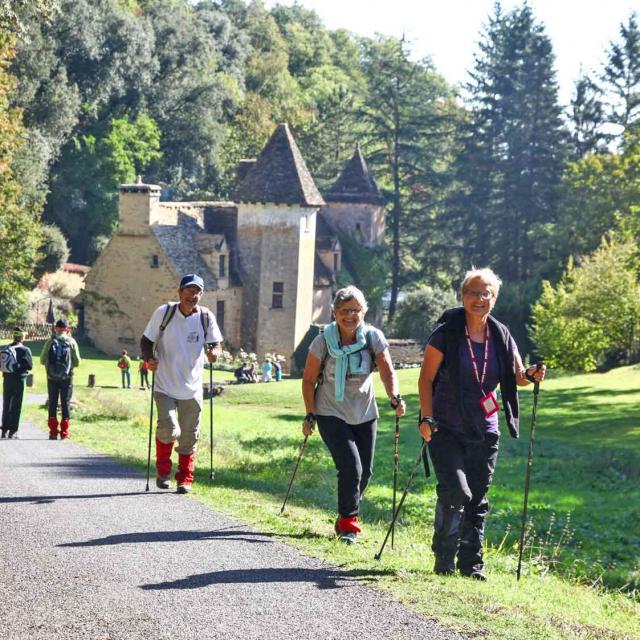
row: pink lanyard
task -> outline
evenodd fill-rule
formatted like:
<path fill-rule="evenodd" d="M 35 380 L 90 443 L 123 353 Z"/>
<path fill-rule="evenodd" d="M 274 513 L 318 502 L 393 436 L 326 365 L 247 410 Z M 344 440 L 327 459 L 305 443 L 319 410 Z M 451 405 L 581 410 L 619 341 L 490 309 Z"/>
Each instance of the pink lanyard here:
<path fill-rule="evenodd" d="M 486 375 L 488 360 L 489 333 L 488 328 L 488 324 L 485 328 L 484 345 L 483 370 L 481 378 L 479 375 L 476 360 L 473 350 L 471 341 L 467 326 L 465 324 L 465 333 L 471 361 L 476 379 L 480 387 L 482 394 L 484 394 L 483 386 Z"/>

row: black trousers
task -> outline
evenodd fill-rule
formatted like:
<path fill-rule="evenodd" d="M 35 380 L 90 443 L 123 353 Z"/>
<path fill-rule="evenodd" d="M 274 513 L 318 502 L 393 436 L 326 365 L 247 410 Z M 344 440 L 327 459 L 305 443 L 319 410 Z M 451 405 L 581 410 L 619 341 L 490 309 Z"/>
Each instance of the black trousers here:
<path fill-rule="evenodd" d="M 24 393 L 26 378 L 20 375 L 10 373 L 8 374 L 3 374 L 3 402 L 2 425 L 2 432 L 6 431 L 12 434 L 18 431 Z"/>
<path fill-rule="evenodd" d="M 350 425 L 335 416 L 323 416 L 317 415 L 317 420 L 320 434 L 330 452 L 337 470 L 338 486 L 338 512 L 341 518 L 358 516 L 360 501 L 373 472 L 373 464 L 377 426 L 377 419 L 356 425 Z"/>
<path fill-rule="evenodd" d="M 498 434 L 485 432 L 483 440 L 469 440 L 463 433 L 441 429 L 433 435 L 429 445 L 429 451 L 437 479 L 437 499 L 432 548 L 436 558 L 436 570 L 453 571 L 456 552 L 458 570 L 467 575 L 483 569 L 482 545 L 484 537 L 485 520 L 489 510 L 487 495 L 493 476 L 498 454 Z"/>
<path fill-rule="evenodd" d="M 57 418 L 57 412 L 58 400 L 60 401 L 61 409 L 62 419 L 70 419 L 70 412 L 69 408 L 73 389 L 73 377 L 66 380 L 54 380 L 47 378 L 48 400 L 48 418 Z"/>

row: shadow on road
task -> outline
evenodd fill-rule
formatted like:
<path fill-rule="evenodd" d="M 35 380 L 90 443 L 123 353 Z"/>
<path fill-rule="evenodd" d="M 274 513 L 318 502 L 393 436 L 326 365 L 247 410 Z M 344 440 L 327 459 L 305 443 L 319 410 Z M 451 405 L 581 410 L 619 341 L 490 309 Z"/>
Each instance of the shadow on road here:
<path fill-rule="evenodd" d="M 159 492 L 149 493 L 142 491 L 137 492 L 110 493 L 98 494 L 64 495 L 42 496 L 20 496 L 4 497 L 0 496 L 0 504 L 22 503 L 45 504 L 49 504 L 59 500 L 91 499 L 102 498 L 127 497 L 141 495 L 163 495 Z"/>
<path fill-rule="evenodd" d="M 52 462 L 36 462 L 20 464 L 15 464 L 14 467 L 38 468 L 51 469 L 64 476 L 76 476 L 90 478 L 131 478 L 132 482 L 140 479 L 139 473 L 121 464 L 114 463 L 113 459 L 100 456 L 79 456 L 66 458 Z"/>
<path fill-rule="evenodd" d="M 64 543 L 56 546 L 63 547 L 80 547 L 103 546 L 123 544 L 155 543 L 160 542 L 203 541 L 219 539 L 234 540 L 263 544 L 272 542 L 267 538 L 310 538 L 314 537 L 323 538 L 320 534 L 305 533 L 301 534 L 282 534 L 264 533 L 240 529 L 235 526 L 209 531 L 188 531 L 184 530 L 172 531 L 139 532 L 113 535 L 101 538 L 79 542 Z"/>
<path fill-rule="evenodd" d="M 213 584 L 248 584 L 278 582 L 314 582 L 318 589 L 334 589 L 355 586 L 363 582 L 374 582 L 377 577 L 391 572 L 382 570 L 360 570 L 344 571 L 332 568 L 323 569 L 281 568 L 261 568 L 257 569 L 249 569 L 229 570 L 192 575 L 182 579 L 154 584 L 140 585 L 142 590 L 193 589 L 206 587 Z"/>

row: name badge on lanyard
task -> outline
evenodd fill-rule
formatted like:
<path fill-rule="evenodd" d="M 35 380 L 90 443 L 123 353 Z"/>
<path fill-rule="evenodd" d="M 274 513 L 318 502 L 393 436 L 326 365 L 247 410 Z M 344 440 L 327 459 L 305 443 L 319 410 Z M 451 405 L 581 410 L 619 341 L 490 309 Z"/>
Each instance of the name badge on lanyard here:
<path fill-rule="evenodd" d="M 487 325 L 485 328 L 483 365 L 482 376 L 480 377 L 476 360 L 467 326 L 465 324 L 465 333 L 471 361 L 475 377 L 480 387 L 481 392 L 483 395 L 480 400 L 480 404 L 486 417 L 490 417 L 499 411 L 499 405 L 494 391 L 484 394 L 483 386 L 486 375 L 488 363 L 489 330 Z"/>

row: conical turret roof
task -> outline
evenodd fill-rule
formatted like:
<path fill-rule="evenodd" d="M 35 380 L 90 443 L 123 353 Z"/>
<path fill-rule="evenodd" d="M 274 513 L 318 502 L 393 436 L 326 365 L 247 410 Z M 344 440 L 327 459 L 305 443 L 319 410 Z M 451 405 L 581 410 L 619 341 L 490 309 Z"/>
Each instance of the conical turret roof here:
<path fill-rule="evenodd" d="M 236 202 L 270 202 L 280 204 L 300 205 L 308 207 L 319 207 L 325 203 L 308 170 L 297 145 L 286 123 L 280 123 L 256 161 L 255 165 L 249 169 L 236 188 L 235 197 Z"/>
<path fill-rule="evenodd" d="M 325 196 L 325 201 L 331 202 L 367 203 L 379 205 L 384 205 L 385 201 L 373 177 L 370 173 L 365 160 L 358 144 L 352 158 L 347 164 L 338 179 Z"/>

